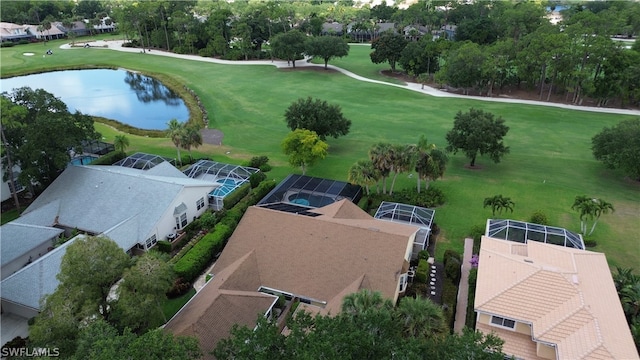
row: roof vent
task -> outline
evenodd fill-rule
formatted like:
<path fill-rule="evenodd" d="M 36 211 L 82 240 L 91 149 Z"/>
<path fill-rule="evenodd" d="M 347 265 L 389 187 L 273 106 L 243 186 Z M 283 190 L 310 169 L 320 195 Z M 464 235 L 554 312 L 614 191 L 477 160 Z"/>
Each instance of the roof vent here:
<path fill-rule="evenodd" d="M 572 274 L 572 280 L 573 284 L 577 285 L 579 284 L 579 280 L 578 275 L 574 274 L 573 276 Z"/>
<path fill-rule="evenodd" d="M 533 260 L 529 259 L 524 259 L 525 262 L 529 263 L 533 263 Z"/>

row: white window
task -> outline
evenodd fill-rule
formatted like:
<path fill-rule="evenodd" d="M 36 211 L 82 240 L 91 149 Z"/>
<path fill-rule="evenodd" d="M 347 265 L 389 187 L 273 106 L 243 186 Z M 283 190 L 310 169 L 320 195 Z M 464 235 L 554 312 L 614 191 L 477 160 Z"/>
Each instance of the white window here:
<path fill-rule="evenodd" d="M 155 234 L 149 238 L 147 239 L 145 244 L 147 249 L 150 248 L 157 243 L 157 239 Z"/>
<path fill-rule="evenodd" d="M 11 182 L 9 182 L 7 183 L 12 194 L 15 193 L 19 192 L 23 190 L 24 190 L 24 186 L 20 184 L 16 178 Z"/>
<path fill-rule="evenodd" d="M 496 326 L 503 327 L 511 329 L 515 329 L 515 321 L 510 319 L 505 318 L 496 316 L 492 316 L 491 320 L 491 324 Z"/>
<path fill-rule="evenodd" d="M 199 210 L 205 206 L 205 204 L 204 197 L 203 197 L 197 201 L 197 210 Z"/>
<path fill-rule="evenodd" d="M 177 217 L 176 218 L 176 229 L 180 229 L 184 228 L 187 224 L 187 217 L 186 212 Z"/>

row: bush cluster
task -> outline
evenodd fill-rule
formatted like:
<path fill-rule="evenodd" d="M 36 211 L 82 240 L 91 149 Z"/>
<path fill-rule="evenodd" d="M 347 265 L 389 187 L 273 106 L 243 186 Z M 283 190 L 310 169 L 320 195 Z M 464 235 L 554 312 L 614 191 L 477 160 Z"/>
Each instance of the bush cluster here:
<path fill-rule="evenodd" d="M 177 276 L 182 278 L 188 282 L 192 282 L 205 268 L 211 261 L 217 253 L 221 251 L 226 241 L 234 230 L 228 226 L 222 224 L 218 224 L 213 232 L 207 234 L 188 252 L 174 264 L 174 270 Z"/>
<path fill-rule="evenodd" d="M 427 260 L 421 258 L 419 261 L 418 266 L 416 270 L 415 278 L 416 282 L 425 283 L 427 282 L 428 270 L 429 272 L 430 265 L 427 261 Z"/>
<path fill-rule="evenodd" d="M 234 191 L 225 197 L 223 201 L 223 208 L 227 210 L 232 208 L 246 196 L 248 195 L 251 189 L 251 185 L 249 183 L 245 183 Z"/>
<path fill-rule="evenodd" d="M 267 176 L 266 175 L 265 173 L 260 171 L 255 173 L 250 176 L 249 181 L 251 185 L 251 188 L 256 188 L 261 182 L 265 180 Z"/>
<path fill-rule="evenodd" d="M 166 240 L 159 240 L 157 243 L 157 250 L 163 253 L 165 253 L 170 254 L 172 249 L 171 242 L 170 242 Z"/>
<path fill-rule="evenodd" d="M 444 272 L 446 277 L 450 280 L 457 286 L 461 276 L 461 271 L 462 259 L 459 253 L 449 249 L 445 251 L 444 258 Z"/>
<path fill-rule="evenodd" d="M 185 294 L 189 291 L 192 287 L 191 283 L 180 277 L 179 277 L 175 279 L 173 284 L 169 291 L 165 295 L 170 299 L 176 298 Z"/>
<path fill-rule="evenodd" d="M 533 213 L 530 218 L 529 222 L 536 224 L 545 225 L 549 225 L 549 221 L 548 218 L 545 213 L 540 210 L 538 210 Z"/>
<path fill-rule="evenodd" d="M 126 153 L 118 151 L 112 151 L 98 158 L 93 161 L 92 161 L 91 165 L 111 165 L 118 161 L 123 159 L 127 156 Z"/>
<path fill-rule="evenodd" d="M 477 280 L 477 268 L 473 268 L 470 270 L 468 282 L 469 288 L 468 297 L 467 310 L 465 322 L 465 325 L 471 329 L 475 329 L 476 321 L 476 317 L 474 309 L 475 295 L 476 286 Z"/>
<path fill-rule="evenodd" d="M 444 193 L 439 189 L 432 185 L 427 189 L 419 193 L 414 188 L 403 189 L 395 192 L 391 195 L 387 194 L 381 194 L 373 193 L 368 196 L 366 211 L 370 211 L 378 208 L 382 201 L 403 203 L 428 208 L 433 208 L 444 204 L 446 200 Z"/>

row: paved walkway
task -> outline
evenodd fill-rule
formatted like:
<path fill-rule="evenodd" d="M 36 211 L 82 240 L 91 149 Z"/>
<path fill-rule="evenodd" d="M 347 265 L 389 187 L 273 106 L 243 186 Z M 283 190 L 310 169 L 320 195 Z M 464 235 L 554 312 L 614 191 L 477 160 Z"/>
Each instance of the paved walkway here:
<path fill-rule="evenodd" d="M 328 64 L 328 68 L 342 73 L 357 80 L 405 89 L 422 93 L 436 97 L 462 98 L 486 101 L 508 103 L 519 103 L 533 105 L 563 108 L 584 111 L 633 115 L 640 116 L 640 111 L 636 110 L 581 106 L 565 104 L 501 97 L 493 97 L 471 96 L 455 94 L 444 91 L 417 83 L 395 84 L 363 77 L 341 68 Z M 135 48 L 122 47 L 124 40 L 117 40 L 109 41 L 99 40 L 101 41 L 89 42 L 92 48 L 83 48 L 84 42 L 77 42 L 73 48 L 68 43 L 59 47 L 62 49 L 71 49 L 75 51 L 89 51 L 107 49 L 126 52 L 138 53 L 142 56 L 164 56 L 189 60 L 229 65 L 266 65 L 275 66 L 279 68 L 289 68 L 293 67 L 287 61 L 271 60 L 232 61 L 194 55 L 178 54 L 157 50 L 147 51 L 143 54 L 141 49 Z M 308 61 L 302 60 L 298 60 L 295 67 L 324 67 L 324 64 L 314 64 Z M 367 44 L 349 44 L 354 45 L 371 46 Z"/>
<path fill-rule="evenodd" d="M 469 288 L 468 284 L 469 274 L 471 267 L 470 261 L 472 257 L 473 243 L 473 238 L 465 238 L 464 251 L 460 282 L 457 299 L 456 311 L 454 325 L 454 331 L 459 334 L 462 334 L 462 331 L 465 325 L 467 309 Z"/>

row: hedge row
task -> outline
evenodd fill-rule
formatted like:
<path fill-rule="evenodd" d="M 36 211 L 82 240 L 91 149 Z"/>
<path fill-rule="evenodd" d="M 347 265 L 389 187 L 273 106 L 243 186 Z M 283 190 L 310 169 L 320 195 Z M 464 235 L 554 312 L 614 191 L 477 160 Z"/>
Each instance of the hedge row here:
<path fill-rule="evenodd" d="M 216 254 L 222 250 L 226 241 L 232 233 L 233 229 L 223 224 L 218 224 L 213 232 L 206 235 L 196 244 L 181 258 L 174 264 L 174 270 L 177 276 L 182 278 L 191 283 L 205 268 L 209 264 Z"/>
<path fill-rule="evenodd" d="M 97 159 L 93 160 L 90 165 L 111 165 L 118 161 L 123 159 L 127 156 L 126 153 L 119 151 L 112 151 L 102 156 Z"/>
<path fill-rule="evenodd" d="M 418 282 L 422 283 L 426 283 L 427 281 L 428 272 L 430 267 L 430 264 L 424 259 L 420 259 L 417 268 L 415 275 L 415 280 Z"/>
<path fill-rule="evenodd" d="M 248 195 L 251 189 L 251 185 L 249 183 L 245 183 L 237 189 L 226 196 L 223 200 L 223 208 L 227 210 L 233 207 L 245 197 Z"/>

